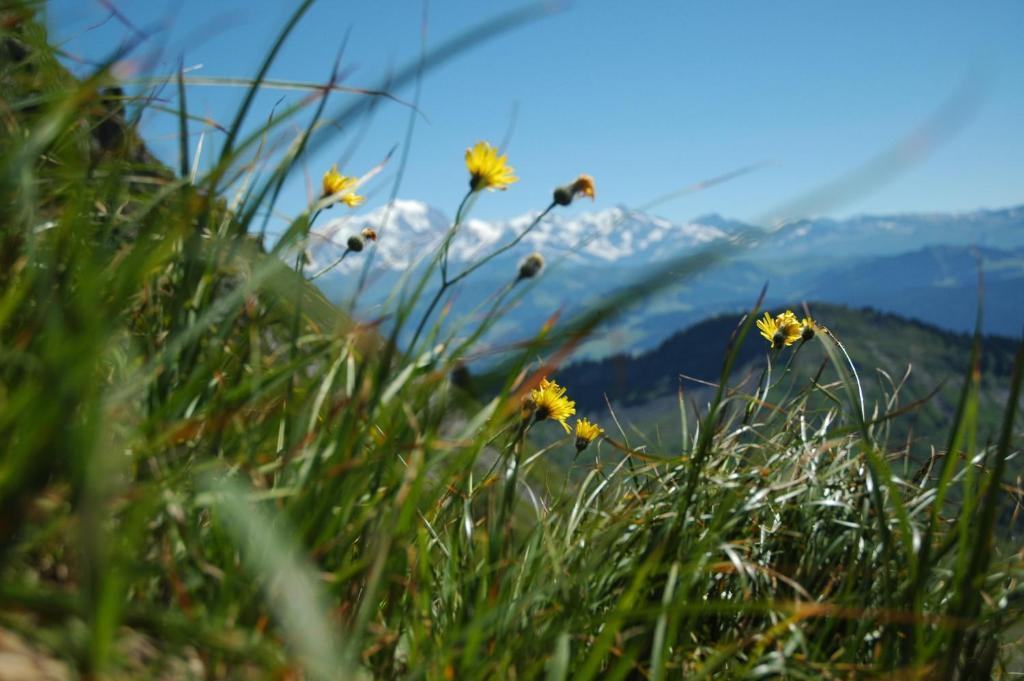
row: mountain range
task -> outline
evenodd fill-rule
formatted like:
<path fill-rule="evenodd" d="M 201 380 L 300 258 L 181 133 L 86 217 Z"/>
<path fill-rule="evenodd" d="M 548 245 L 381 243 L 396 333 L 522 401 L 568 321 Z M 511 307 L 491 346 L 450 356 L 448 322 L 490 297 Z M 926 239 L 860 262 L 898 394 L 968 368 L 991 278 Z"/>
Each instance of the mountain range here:
<path fill-rule="evenodd" d="M 806 299 L 878 308 L 960 332 L 973 328 L 977 306 L 979 264 L 984 274 L 985 332 L 1019 336 L 1024 318 L 1024 205 L 998 210 L 808 219 L 795 222 L 753 247 L 735 251 L 729 259 L 680 281 L 669 282 L 656 296 L 635 302 L 582 348 L 582 355 L 596 358 L 620 352 L 635 353 L 650 349 L 678 330 L 716 314 L 747 309 L 767 282 L 767 305 Z M 514 278 L 519 261 L 529 252 L 540 252 L 549 264 L 517 305 L 497 324 L 489 339 L 494 342 L 531 335 L 556 309 L 564 315 L 580 311 L 677 258 L 711 248 L 754 230 L 753 226 L 714 214 L 680 222 L 621 207 L 569 216 L 555 211 L 530 230 L 516 246 L 487 264 L 453 292 L 455 317 L 476 307 Z M 310 269 L 318 271 L 338 256 L 336 245 L 368 226 L 378 233 L 369 286 L 359 303 L 370 315 L 405 274 L 423 266 L 444 239 L 452 221 L 442 212 L 419 201 L 400 200 L 374 211 L 335 218 L 316 231 L 323 239 L 313 251 Z M 465 220 L 451 242 L 451 270 L 457 272 L 521 234 L 538 215 L 532 212 L 506 221 Z M 320 280 L 329 297 L 340 299 L 351 294 L 361 259 L 350 256 Z"/>

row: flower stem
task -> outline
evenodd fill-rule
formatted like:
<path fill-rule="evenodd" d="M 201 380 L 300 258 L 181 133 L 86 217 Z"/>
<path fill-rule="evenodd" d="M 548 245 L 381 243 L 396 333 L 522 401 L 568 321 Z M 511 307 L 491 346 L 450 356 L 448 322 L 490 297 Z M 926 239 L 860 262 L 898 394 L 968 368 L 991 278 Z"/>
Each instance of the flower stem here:
<path fill-rule="evenodd" d="M 465 195 L 459 204 L 453 224 L 448 233 L 443 244 L 442 251 L 441 269 L 442 277 L 442 288 L 449 286 L 447 275 L 448 269 L 448 261 L 450 245 L 462 221 L 464 212 L 469 199 L 476 192 L 472 189 L 465 194 Z"/>
<path fill-rule="evenodd" d="M 515 246 L 540 223 L 543 218 L 557 205 L 553 201 L 516 237 L 510 242 L 495 251 L 468 268 L 453 279 L 451 283 L 453 284 L 464 278 L 498 256 L 507 251 Z"/>
<path fill-rule="evenodd" d="M 495 258 L 515 246 L 547 216 L 556 204 L 552 202 L 518 235 L 514 239 L 452 278 L 448 279 L 448 254 L 451 241 L 461 222 L 465 205 L 468 199 L 474 192 L 470 191 L 463 199 L 457 212 L 455 221 L 446 238 L 442 248 L 442 261 L 441 265 L 442 281 L 438 290 L 420 321 L 409 345 L 410 349 L 415 348 L 427 321 L 446 290 L 467 277 L 475 271 Z"/>

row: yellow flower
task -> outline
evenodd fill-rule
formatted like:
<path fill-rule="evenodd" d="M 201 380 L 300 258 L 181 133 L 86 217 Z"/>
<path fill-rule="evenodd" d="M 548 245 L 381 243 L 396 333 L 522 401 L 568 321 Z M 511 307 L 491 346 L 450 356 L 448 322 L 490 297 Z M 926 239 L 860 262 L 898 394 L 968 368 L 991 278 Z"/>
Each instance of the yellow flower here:
<path fill-rule="evenodd" d="M 595 198 L 595 186 L 593 178 L 590 176 L 582 173 L 573 183 L 571 186 L 574 194 L 580 194 L 589 198 L 592 200 Z"/>
<path fill-rule="evenodd" d="M 792 311 L 787 310 L 773 318 L 767 311 L 762 319 L 757 321 L 757 326 L 760 330 L 762 335 L 771 345 L 772 349 L 779 349 L 790 345 L 801 339 L 802 328 L 795 315 Z"/>
<path fill-rule="evenodd" d="M 338 170 L 335 164 L 331 169 L 324 174 L 323 179 L 323 189 L 322 198 L 338 195 L 343 192 L 348 192 L 343 195 L 338 197 L 338 200 L 350 207 L 354 207 L 359 205 L 364 201 L 364 197 L 360 196 L 349 190 L 353 190 L 357 183 L 357 178 L 344 176 Z"/>
<path fill-rule="evenodd" d="M 566 388 L 560 386 L 554 381 L 550 381 L 546 378 L 541 380 L 539 386 L 530 392 L 528 400 L 535 409 L 534 413 L 536 421 L 550 419 L 558 422 L 568 434 L 570 429 L 566 422 L 569 417 L 575 414 L 575 402 L 565 397 Z"/>
<path fill-rule="evenodd" d="M 475 192 L 485 189 L 497 189 L 504 190 L 506 186 L 519 180 L 513 173 L 514 169 L 508 165 L 506 155 L 498 155 L 498 151 L 488 143 L 480 141 L 471 148 L 467 149 L 465 156 L 466 166 L 471 176 L 470 181 L 471 190 Z"/>
<path fill-rule="evenodd" d="M 599 426 L 591 422 L 585 417 L 577 420 L 575 426 L 576 445 L 577 452 L 582 452 L 592 441 L 600 436 L 605 431 Z"/>
<path fill-rule="evenodd" d="M 331 169 L 324 174 L 323 179 L 323 196 L 328 196 L 342 192 L 352 186 L 355 182 L 355 178 L 346 177 L 338 171 L 337 165 L 333 165 Z"/>
<path fill-rule="evenodd" d="M 800 323 L 801 325 L 801 336 L 802 340 L 807 341 L 811 340 L 814 336 L 818 328 L 817 323 L 809 316 L 803 318 Z"/>
<path fill-rule="evenodd" d="M 358 195 L 354 193 L 348 193 L 340 197 L 339 201 L 350 207 L 355 207 L 363 203 L 365 199 L 365 197 Z"/>

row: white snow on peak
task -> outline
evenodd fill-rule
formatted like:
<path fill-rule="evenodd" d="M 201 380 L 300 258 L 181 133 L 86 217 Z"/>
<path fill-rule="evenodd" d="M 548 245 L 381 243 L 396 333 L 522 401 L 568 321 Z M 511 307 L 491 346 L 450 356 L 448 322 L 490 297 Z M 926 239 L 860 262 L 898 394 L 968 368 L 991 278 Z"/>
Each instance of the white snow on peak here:
<path fill-rule="evenodd" d="M 609 263 L 623 261 L 639 264 L 676 256 L 686 249 L 726 236 L 728 232 L 720 227 L 699 222 L 680 223 L 619 207 L 567 217 L 554 210 L 531 228 L 540 212 L 531 212 L 505 221 L 488 221 L 469 217 L 459 228 L 450 246 L 450 262 L 469 262 L 484 256 L 526 232 L 510 255 L 515 258 L 534 250 L 551 257 L 565 256 L 577 262 Z M 413 200 L 396 200 L 390 208 L 383 206 L 362 214 L 341 215 L 313 229 L 315 236 L 311 243 L 312 261 L 310 268 L 315 270 L 336 259 L 344 249 L 346 240 L 368 226 L 378 233 L 378 242 L 367 247 L 377 249 L 376 263 L 386 269 L 405 270 L 419 259 L 434 253 L 451 227 L 450 217 L 425 203 Z M 347 258 L 338 269 L 350 269 L 358 266 L 358 258 Z M 337 206 L 332 211 L 339 212 L 344 208 Z"/>

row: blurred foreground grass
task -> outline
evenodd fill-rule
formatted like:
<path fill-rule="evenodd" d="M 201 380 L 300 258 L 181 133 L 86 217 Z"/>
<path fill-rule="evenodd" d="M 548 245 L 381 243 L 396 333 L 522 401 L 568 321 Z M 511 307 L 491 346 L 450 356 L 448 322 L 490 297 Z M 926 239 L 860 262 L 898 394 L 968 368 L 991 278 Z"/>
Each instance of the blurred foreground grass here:
<path fill-rule="evenodd" d="M 3 8 L 0 65 L 0 354 L 0 644 L 25 651 L 55 678 L 795 678 L 1008 678 L 1022 613 L 1021 554 L 996 532 L 1007 459 L 1017 453 L 1013 418 L 1022 380 L 1019 353 L 998 441 L 978 442 L 978 343 L 967 357 L 957 405 L 930 472 L 912 480 L 894 475 L 873 405 L 866 409 L 835 330 L 814 335 L 829 360 L 813 380 L 781 389 L 793 348 L 775 350 L 771 394 L 718 390 L 697 422 L 681 411 L 679 449 L 630 451 L 607 421 L 602 458 L 577 482 L 544 456 L 576 442 L 525 398 L 594 325 L 629 297 L 657 289 L 656 276 L 584 317 L 546 328 L 505 359 L 492 392 L 479 401 L 461 389 L 475 338 L 525 286 L 513 276 L 476 327 L 450 331 L 430 313 L 470 272 L 448 272 L 444 246 L 432 261 L 444 274 L 439 294 L 425 278 L 395 293 L 384 325 L 358 323 L 330 304 L 304 276 L 301 254 L 318 211 L 349 193 L 318 200 L 273 245 L 256 236 L 282 182 L 311 143 L 322 144 L 364 110 L 356 104 L 330 114 L 325 89 L 245 135 L 246 101 L 209 171 L 194 173 L 184 77 L 167 85 L 177 93 L 182 156 L 177 171 L 156 164 L 132 127 L 146 103 L 126 96 L 103 66 L 83 81 L 67 75 L 29 5 Z M 309 125 L 279 159 L 259 158 L 261 142 L 302 111 L 313 112 Z M 479 190 L 509 178 L 481 151 L 468 203 L 485 197 Z M 677 277 L 704 270 L 729 253 L 725 246 L 672 261 Z M 754 310 L 724 353 L 720 385 L 726 385 Z M 419 323 L 412 348 L 398 346 L 399 328 Z M 350 258 L 373 246 L 366 234 L 348 245 Z"/>

